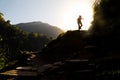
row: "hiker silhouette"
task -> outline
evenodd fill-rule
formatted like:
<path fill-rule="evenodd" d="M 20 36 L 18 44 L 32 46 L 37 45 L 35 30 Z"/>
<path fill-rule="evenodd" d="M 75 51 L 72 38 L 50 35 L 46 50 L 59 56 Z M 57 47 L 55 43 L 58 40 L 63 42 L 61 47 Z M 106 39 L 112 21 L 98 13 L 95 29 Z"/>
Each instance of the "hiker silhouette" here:
<path fill-rule="evenodd" d="M 82 21 L 82 16 L 79 16 L 77 19 L 78 26 L 78 30 L 80 30 L 83 25 L 81 19 Z"/>

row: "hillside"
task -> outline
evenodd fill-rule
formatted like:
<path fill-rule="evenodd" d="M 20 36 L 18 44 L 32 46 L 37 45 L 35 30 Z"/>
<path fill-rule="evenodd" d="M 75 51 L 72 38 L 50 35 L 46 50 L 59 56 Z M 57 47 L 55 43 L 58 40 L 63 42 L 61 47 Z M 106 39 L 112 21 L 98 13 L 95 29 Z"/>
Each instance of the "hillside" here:
<path fill-rule="evenodd" d="M 55 38 L 60 34 L 63 33 L 63 32 L 64 31 L 59 28 L 55 26 L 50 25 L 46 23 L 38 22 L 30 22 L 28 23 L 23 23 L 17 24 L 15 25 L 19 26 L 22 30 L 30 32 L 35 32 L 41 34 L 43 34 L 50 37 Z"/>
<path fill-rule="evenodd" d="M 119 54 L 118 54 L 120 51 L 119 52 L 119 47 L 118 47 L 120 43 L 119 41 L 120 39 L 118 36 L 113 35 L 109 34 L 105 34 L 103 35 L 81 30 L 82 31 L 77 30 L 75 31 L 69 31 L 65 33 L 58 36 L 58 38 L 49 43 L 42 51 L 40 54 L 40 58 L 46 63 L 52 63 L 58 61 L 63 61 L 67 59 L 96 59 L 104 57 L 117 56 L 115 55 L 119 56 Z M 114 51 L 117 50 L 118 52 Z"/>
<path fill-rule="evenodd" d="M 77 30 L 75 31 L 69 31 L 63 34 L 59 35 L 57 39 L 54 40 L 50 43 L 43 49 L 42 53 L 40 53 L 41 55 L 41 60 L 42 58 L 46 60 L 42 60 L 48 62 L 50 61 L 50 63 L 53 62 L 64 60 L 70 58 L 75 58 L 73 57 L 78 58 L 76 57 L 80 58 L 79 57 L 83 58 L 84 55 L 84 58 L 88 58 L 87 54 L 89 55 L 89 53 L 88 53 L 86 54 L 85 50 L 86 52 L 85 47 L 87 46 L 91 43 L 89 42 L 87 43 L 85 42 L 89 40 L 87 39 L 90 34 L 88 34 L 88 32 L 83 30 L 81 31 Z M 79 55 L 79 53 L 83 55 L 81 56 L 79 56 L 75 57 L 78 53 Z M 90 45 L 93 46 L 95 45 Z"/>

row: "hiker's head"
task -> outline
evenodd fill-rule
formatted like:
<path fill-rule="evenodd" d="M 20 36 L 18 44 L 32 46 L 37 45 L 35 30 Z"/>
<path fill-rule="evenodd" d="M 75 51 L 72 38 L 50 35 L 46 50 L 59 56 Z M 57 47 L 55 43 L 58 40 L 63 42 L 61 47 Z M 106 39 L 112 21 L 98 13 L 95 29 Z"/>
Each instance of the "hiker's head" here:
<path fill-rule="evenodd" d="M 82 18 L 81 14 L 80 16 L 79 14 L 79 18 Z"/>

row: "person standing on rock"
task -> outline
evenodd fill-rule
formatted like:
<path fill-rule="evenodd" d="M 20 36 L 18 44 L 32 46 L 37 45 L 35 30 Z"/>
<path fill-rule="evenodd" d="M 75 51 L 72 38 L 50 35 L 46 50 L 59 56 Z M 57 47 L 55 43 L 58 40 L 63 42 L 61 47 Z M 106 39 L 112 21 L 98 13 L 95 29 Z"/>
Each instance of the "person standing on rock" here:
<path fill-rule="evenodd" d="M 80 30 L 83 25 L 81 19 L 82 21 L 82 16 L 80 15 L 77 19 L 78 26 L 78 30 Z"/>

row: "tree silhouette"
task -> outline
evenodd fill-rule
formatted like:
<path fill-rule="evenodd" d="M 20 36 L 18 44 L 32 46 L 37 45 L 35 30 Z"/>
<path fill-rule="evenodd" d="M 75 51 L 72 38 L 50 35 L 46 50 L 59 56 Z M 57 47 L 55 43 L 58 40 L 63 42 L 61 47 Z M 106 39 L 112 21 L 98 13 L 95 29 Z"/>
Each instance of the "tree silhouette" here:
<path fill-rule="evenodd" d="M 94 25 L 92 25 L 90 30 L 95 31 L 95 32 L 104 34 L 108 32 L 112 32 L 110 31 L 114 32 L 112 31 L 117 32 L 113 30 L 117 30 L 118 31 L 119 30 L 120 20 L 120 16 L 119 7 L 120 7 L 119 3 L 120 1 L 118 0 L 117 1 L 113 0 L 96 0 L 94 4 L 94 19 L 92 23 Z"/>
<path fill-rule="evenodd" d="M 104 51 L 100 53 L 101 55 L 101 53 L 107 55 L 105 54 L 109 55 L 111 54 L 113 55 L 117 54 L 114 51 L 118 50 L 118 52 L 120 48 L 118 47 L 120 44 L 120 35 L 119 37 L 120 33 L 120 16 L 119 7 L 120 7 L 119 3 L 120 1 L 118 0 L 117 1 L 113 0 L 96 0 L 94 4 L 94 17 L 91 28 L 88 30 L 92 32 L 90 33 L 94 33 L 92 35 L 92 40 L 91 38 L 92 44 L 94 44 L 102 50 L 100 51 Z"/>
<path fill-rule="evenodd" d="M 0 15 L 3 16 L 3 13 L 0 12 Z"/>
<path fill-rule="evenodd" d="M 4 17 L 3 13 L 0 12 L 0 22 L 3 22 L 4 20 L 3 15 Z"/>

